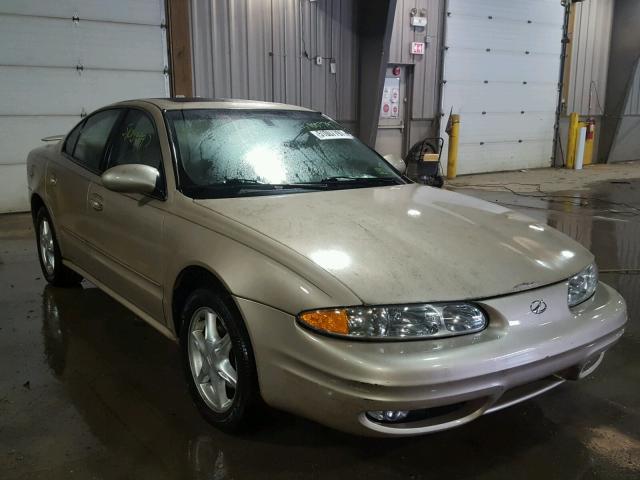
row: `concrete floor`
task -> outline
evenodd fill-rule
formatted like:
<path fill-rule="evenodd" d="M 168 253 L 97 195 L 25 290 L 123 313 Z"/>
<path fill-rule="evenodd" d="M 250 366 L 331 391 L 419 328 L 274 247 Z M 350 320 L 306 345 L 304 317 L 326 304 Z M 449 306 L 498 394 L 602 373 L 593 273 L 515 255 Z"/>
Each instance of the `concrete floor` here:
<path fill-rule="evenodd" d="M 628 301 L 631 317 L 627 333 L 592 376 L 578 383 L 565 384 L 553 392 L 444 433 L 410 439 L 375 440 L 352 437 L 283 413 L 268 412 L 253 432 L 242 436 L 225 435 L 208 426 L 197 414 L 186 391 L 179 366 L 177 347 L 88 283 L 81 289 L 66 290 L 47 287 L 41 276 L 27 215 L 0 216 L 0 477 L 4 479 L 137 478 L 190 478 L 213 479 L 278 478 L 386 479 L 401 478 L 607 479 L 640 478 L 640 274 L 640 180 L 598 182 L 579 190 L 550 194 L 473 190 L 466 192 L 519 209 L 569 234 L 594 251 L 606 281 L 619 289 Z"/>
<path fill-rule="evenodd" d="M 455 180 L 447 180 L 447 185 L 453 188 L 469 188 L 501 191 L 532 192 L 540 191 L 547 192 L 574 191 L 587 190 L 591 184 L 608 181 L 630 181 L 640 179 L 640 160 L 622 163 L 608 164 L 596 164 L 587 166 L 583 169 L 579 170 L 548 168 L 458 176 Z"/>

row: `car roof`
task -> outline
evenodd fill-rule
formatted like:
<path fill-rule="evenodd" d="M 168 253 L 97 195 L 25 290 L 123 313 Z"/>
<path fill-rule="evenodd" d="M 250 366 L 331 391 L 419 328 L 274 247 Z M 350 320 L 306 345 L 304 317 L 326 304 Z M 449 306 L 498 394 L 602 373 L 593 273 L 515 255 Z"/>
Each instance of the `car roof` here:
<path fill-rule="evenodd" d="M 219 99 L 195 97 L 173 97 L 171 98 L 151 98 L 123 101 L 112 105 L 115 106 L 123 106 L 144 103 L 154 105 L 162 110 L 210 109 L 243 109 L 266 110 L 281 110 L 314 112 L 315 111 L 304 107 L 293 105 L 278 103 L 239 99 Z"/>

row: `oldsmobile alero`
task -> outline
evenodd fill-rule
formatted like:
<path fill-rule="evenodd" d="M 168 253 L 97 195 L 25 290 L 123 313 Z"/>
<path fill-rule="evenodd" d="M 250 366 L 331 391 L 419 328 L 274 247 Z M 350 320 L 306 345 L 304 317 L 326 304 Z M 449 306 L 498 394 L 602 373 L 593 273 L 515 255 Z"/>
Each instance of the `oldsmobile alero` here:
<path fill-rule="evenodd" d="M 454 427 L 591 373 L 623 332 L 627 309 L 621 295 L 600 281 L 592 253 L 551 227 L 514 211 L 464 195 L 416 184 L 334 121 L 320 113 L 296 106 L 248 101 L 187 99 L 149 99 L 117 103 L 91 113 L 66 135 L 29 153 L 27 174 L 40 261 L 46 280 L 57 286 L 77 285 L 84 277 L 168 337 L 179 341 L 190 393 L 204 417 L 218 427 L 231 430 L 246 424 L 261 402 L 351 433 L 386 436 L 416 435 Z"/>

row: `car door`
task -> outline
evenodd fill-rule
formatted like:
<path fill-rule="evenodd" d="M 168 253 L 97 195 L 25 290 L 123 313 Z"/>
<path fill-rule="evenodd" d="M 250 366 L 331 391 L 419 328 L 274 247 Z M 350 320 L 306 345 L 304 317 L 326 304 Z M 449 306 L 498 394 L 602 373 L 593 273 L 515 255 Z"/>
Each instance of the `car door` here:
<path fill-rule="evenodd" d="M 47 165 L 46 178 L 46 202 L 53 220 L 63 257 L 85 270 L 90 268 L 91 264 L 86 247 L 87 235 L 87 197 L 89 184 L 99 178 L 107 141 L 123 110 L 119 109 L 106 109 L 93 114 L 77 125 L 67 137 L 58 155 L 53 157 Z"/>
<path fill-rule="evenodd" d="M 143 110 L 132 108 L 126 112 L 123 119 L 113 132 L 106 154 L 106 169 L 119 165 L 139 163 L 157 168 L 160 173 L 156 191 L 149 195 L 122 193 L 107 190 L 97 178 L 90 183 L 88 195 L 89 229 L 89 240 L 95 250 L 100 262 L 97 279 L 126 300 L 158 322 L 164 323 L 162 303 L 162 276 L 166 252 L 163 247 L 163 229 L 166 185 L 159 139 L 153 119 Z"/>

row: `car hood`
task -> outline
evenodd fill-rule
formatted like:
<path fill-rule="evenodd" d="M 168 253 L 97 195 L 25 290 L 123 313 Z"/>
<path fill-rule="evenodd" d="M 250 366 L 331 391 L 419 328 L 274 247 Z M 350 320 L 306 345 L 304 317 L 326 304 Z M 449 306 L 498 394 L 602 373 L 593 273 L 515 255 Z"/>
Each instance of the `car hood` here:
<path fill-rule="evenodd" d="M 526 216 L 503 207 L 449 191 L 412 184 L 399 186 L 338 190 L 284 195 L 201 200 L 195 202 L 267 236 L 310 260 L 330 273 L 368 304 L 476 299 L 491 297 L 538 287 L 567 279 L 593 261 L 593 254 L 563 234 Z"/>

